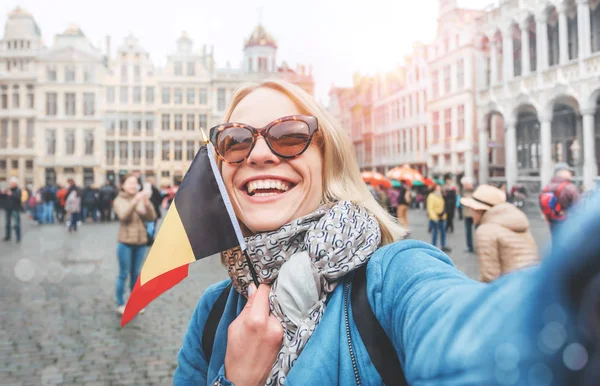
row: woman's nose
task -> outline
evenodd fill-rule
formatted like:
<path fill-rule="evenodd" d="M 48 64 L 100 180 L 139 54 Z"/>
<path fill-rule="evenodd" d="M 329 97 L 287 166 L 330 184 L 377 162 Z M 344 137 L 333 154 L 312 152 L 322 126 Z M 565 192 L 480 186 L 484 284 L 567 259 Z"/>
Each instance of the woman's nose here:
<path fill-rule="evenodd" d="M 266 164 L 279 164 L 280 160 L 271 150 L 262 136 L 259 136 L 256 141 L 255 145 L 248 158 L 247 161 L 250 165 L 258 166 Z"/>

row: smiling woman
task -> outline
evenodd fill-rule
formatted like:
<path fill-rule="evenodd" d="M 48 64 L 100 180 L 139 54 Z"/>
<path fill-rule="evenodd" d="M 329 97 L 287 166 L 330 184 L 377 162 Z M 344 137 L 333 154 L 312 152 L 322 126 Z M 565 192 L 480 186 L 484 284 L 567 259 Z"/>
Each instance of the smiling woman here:
<path fill-rule="evenodd" d="M 539 335 L 548 323 L 556 323 L 547 310 L 560 310 L 562 326 L 571 340 L 565 344 L 595 349 L 591 331 L 581 331 L 574 321 L 581 305 L 569 283 L 577 271 L 571 252 L 564 247 L 541 266 L 509 274 L 490 285 L 471 280 L 455 268 L 445 253 L 425 243 L 401 239 L 406 232 L 376 203 L 360 176 L 349 138 L 321 106 L 301 89 L 284 82 L 273 81 L 243 87 L 235 94 L 224 118 L 226 122 L 211 130 L 211 139 L 220 160 L 220 170 L 238 220 L 245 226 L 246 260 L 238 248 L 223 253 L 230 279 L 207 288 L 193 314 L 180 351 L 174 385 L 260 385 L 306 384 L 310 385 L 405 384 L 457 385 L 538 384 L 537 368 L 551 369 L 554 384 L 575 384 L 575 369 L 563 360 L 562 352 L 539 346 Z M 583 293 L 600 269 L 597 264 L 576 282 Z M 507 346 L 517 359 L 507 368 L 504 353 Z M 587 235 L 600 230 L 600 223 L 589 224 Z M 252 271 L 258 276 L 259 289 L 252 284 Z M 594 257 L 583 254 L 581 258 L 588 262 Z M 367 328 L 363 324 L 371 314 Z"/>

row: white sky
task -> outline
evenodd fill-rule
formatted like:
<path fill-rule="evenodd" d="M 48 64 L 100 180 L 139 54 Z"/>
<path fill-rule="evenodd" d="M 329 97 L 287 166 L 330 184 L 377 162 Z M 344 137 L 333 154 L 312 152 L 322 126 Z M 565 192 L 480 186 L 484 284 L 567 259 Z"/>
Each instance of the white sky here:
<path fill-rule="evenodd" d="M 232 66 L 238 67 L 242 59 L 243 42 L 257 24 L 261 7 L 263 25 L 275 38 L 278 44 L 278 63 L 284 60 L 293 68 L 299 63 L 313 66 L 318 100 L 325 101 L 330 85 L 350 86 L 353 72 L 370 74 L 391 69 L 402 63 L 404 56 L 411 52 L 413 41 L 430 42 L 435 35 L 438 0 L 298 0 L 170 0 L 157 2 L 133 0 L 1 0 L 0 5 L 0 23 L 4 26 L 8 13 L 18 5 L 31 12 L 39 25 L 47 45 L 51 45 L 55 34 L 63 32 L 70 24 L 78 24 L 94 45 L 104 47 L 105 35 L 111 35 L 113 53 L 124 37 L 130 32 L 137 36 L 156 64 L 163 64 L 167 54 L 174 50 L 176 40 L 183 30 L 187 31 L 198 49 L 203 44 L 214 44 L 217 66 L 224 66 L 228 60 Z M 461 0 L 459 5 L 471 8 L 482 8 L 492 0 Z"/>

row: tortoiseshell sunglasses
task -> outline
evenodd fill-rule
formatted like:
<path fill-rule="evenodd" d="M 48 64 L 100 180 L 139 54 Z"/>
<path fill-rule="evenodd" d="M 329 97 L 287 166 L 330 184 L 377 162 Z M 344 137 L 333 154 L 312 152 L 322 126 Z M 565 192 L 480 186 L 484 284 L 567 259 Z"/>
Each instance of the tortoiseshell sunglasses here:
<path fill-rule="evenodd" d="M 318 122 L 315 116 L 293 115 L 277 119 L 262 128 L 255 128 L 249 125 L 241 123 L 226 123 L 213 127 L 210 131 L 210 141 L 214 146 L 219 157 L 227 163 L 240 163 L 247 159 L 254 147 L 258 137 L 263 137 L 272 152 L 280 158 L 291 159 L 300 156 L 309 146 L 314 135 L 318 130 Z"/>

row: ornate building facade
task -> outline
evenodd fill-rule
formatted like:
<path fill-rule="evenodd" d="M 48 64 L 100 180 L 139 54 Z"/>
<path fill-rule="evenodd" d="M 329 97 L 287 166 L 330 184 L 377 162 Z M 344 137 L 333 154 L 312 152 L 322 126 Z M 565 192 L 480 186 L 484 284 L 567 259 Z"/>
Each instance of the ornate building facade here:
<path fill-rule="evenodd" d="M 103 51 L 93 46 L 79 27 L 73 26 L 57 36 L 51 47 L 44 46 L 39 28 L 31 14 L 19 7 L 9 14 L 0 46 L 0 184 L 4 184 L 12 176 L 18 177 L 22 185 L 41 186 L 45 184 L 65 183 L 67 178 L 73 178 L 80 185 L 102 184 L 106 180 L 118 182 L 120 176 L 132 171 L 155 176 L 162 185 L 176 184 L 182 179 L 200 145 L 200 128 L 206 130 L 219 123 L 233 93 L 242 83 L 257 82 L 270 78 L 285 79 L 314 94 L 314 80 L 311 70 L 299 65 L 294 71 L 284 62 L 277 64 L 277 42 L 259 24 L 243 45 L 244 60 L 239 67 L 217 68 L 212 47 L 195 47 L 192 39 L 183 32 L 164 67 L 156 67 L 136 36 L 127 36 L 112 55 L 109 37 Z"/>
<path fill-rule="evenodd" d="M 477 20 L 478 37 L 476 43 L 478 47 L 477 96 L 478 101 L 479 143 L 481 166 L 479 170 L 480 182 L 504 178 L 510 186 L 521 182 L 537 192 L 551 177 L 553 164 L 565 161 L 576 170 L 576 177 L 587 189 L 592 188 L 598 179 L 600 160 L 600 79 L 600 5 L 598 0 L 542 0 L 503 0 L 498 7 L 489 10 Z M 494 163 L 499 149 L 504 150 L 505 164 Z M 504 169 L 505 173 L 495 174 L 498 169 Z M 498 140 L 502 128 L 504 137 Z"/>

